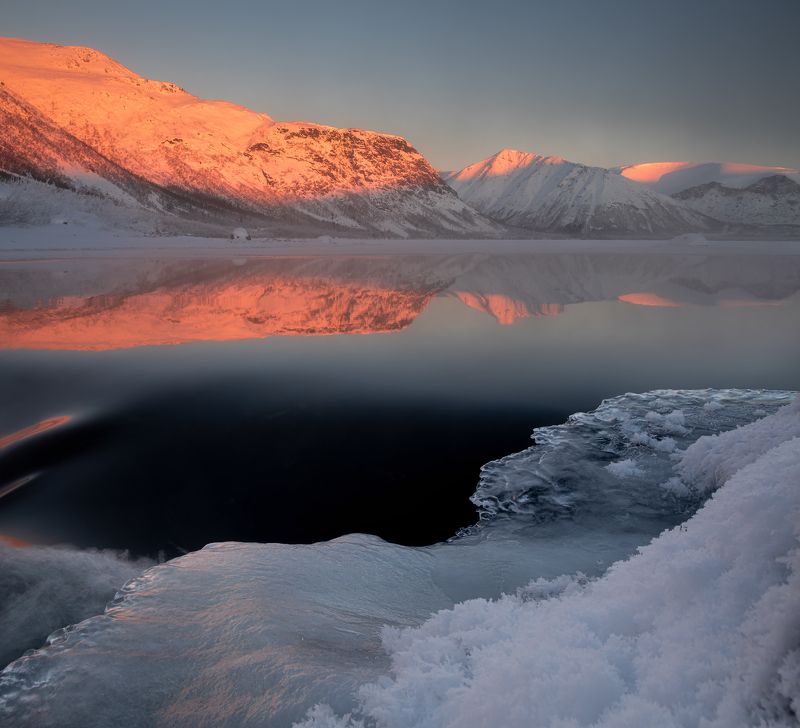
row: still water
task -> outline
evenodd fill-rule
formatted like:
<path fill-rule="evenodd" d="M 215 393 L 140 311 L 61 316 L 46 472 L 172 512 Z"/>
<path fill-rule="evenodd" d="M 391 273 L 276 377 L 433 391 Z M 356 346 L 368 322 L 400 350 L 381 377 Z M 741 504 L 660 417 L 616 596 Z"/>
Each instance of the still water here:
<path fill-rule="evenodd" d="M 529 446 L 532 428 L 561 422 L 572 413 L 593 409 L 605 398 L 631 391 L 671 388 L 800 389 L 800 255 L 697 250 L 661 252 L 274 256 L 177 255 L 0 261 L 0 534 L 22 541 L 131 549 L 132 553 L 176 555 L 215 541 L 312 542 L 354 532 L 372 533 L 397 543 L 416 545 L 442 541 L 476 520 L 471 502 L 482 464 Z"/>

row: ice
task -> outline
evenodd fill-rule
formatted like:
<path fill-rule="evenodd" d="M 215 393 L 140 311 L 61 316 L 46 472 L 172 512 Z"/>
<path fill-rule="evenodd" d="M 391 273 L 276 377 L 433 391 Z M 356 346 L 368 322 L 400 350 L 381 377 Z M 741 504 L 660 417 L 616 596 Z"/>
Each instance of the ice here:
<path fill-rule="evenodd" d="M 357 718 L 365 724 L 395 728 L 447 726 L 541 726 L 611 728 L 650 726 L 797 726 L 800 692 L 800 438 L 784 439 L 772 425 L 800 421 L 800 409 L 795 405 L 732 434 L 700 440 L 706 453 L 722 460 L 734 454 L 745 435 L 758 441 L 760 452 L 738 470 L 686 524 L 665 532 L 631 559 L 615 564 L 603 578 L 538 600 L 515 594 L 495 601 L 471 600 L 439 613 L 417 629 L 386 629 L 384 643 L 392 658 L 391 676 L 360 688 Z M 319 706 L 302 725 L 306 728 L 361 725 L 347 716 L 336 722 L 333 712 Z M 706 473 L 708 488 L 720 479 Z"/>
<path fill-rule="evenodd" d="M 673 503 L 653 497 L 654 489 L 674 475 L 674 450 L 686 447 L 701 436 L 730 429 L 755 419 L 754 410 L 772 411 L 791 400 L 789 393 L 751 390 L 700 390 L 688 391 L 658 390 L 642 394 L 627 394 L 606 400 L 594 412 L 573 414 L 565 424 L 537 429 L 533 434 L 535 445 L 529 449 L 487 464 L 482 468 L 480 482 L 472 499 L 484 521 L 500 516 L 520 515 L 542 521 L 565 517 L 574 518 L 579 511 L 583 519 L 597 520 L 659 517 L 675 507 Z M 619 475 L 627 475 L 625 484 L 619 484 Z M 718 406 L 708 409 L 709 402 Z"/>
<path fill-rule="evenodd" d="M 476 500 L 489 499 L 479 524 L 452 541 L 425 548 L 400 547 L 363 534 L 310 545 L 219 543 L 150 569 L 126 585 L 105 613 L 55 634 L 47 646 L 16 661 L 0 674 L 0 722 L 20 728 L 136 726 L 288 726 L 303 720 L 307 726 L 582 726 L 670 726 L 788 724 L 799 672 L 800 625 L 797 576 L 800 511 L 800 439 L 783 437 L 800 417 L 789 392 L 737 391 L 663 391 L 612 398 L 594 412 L 576 414 L 564 425 L 535 431 L 536 447 L 487 466 Z M 714 469 L 688 467 L 700 450 L 705 463 L 726 461 L 741 437 L 761 444 L 723 480 Z M 639 473 L 620 478 L 608 471 L 607 465 L 633 460 Z M 671 453 L 637 440 L 638 433 L 659 442 L 676 429 Z M 752 424 L 757 409 L 770 413 Z"/>
<path fill-rule="evenodd" d="M 107 551 L 92 551 L 64 548 L 27 547 L 16 548 L 0 544 L 0 656 L 0 666 L 4 666 L 28 649 L 41 646 L 47 636 L 55 630 L 99 613 L 114 596 L 118 588 L 153 563 L 143 559 L 130 560 L 125 555 Z"/>
<path fill-rule="evenodd" d="M 607 470 L 617 477 L 632 477 L 642 475 L 642 470 L 636 465 L 636 461 L 632 459 L 626 459 L 615 462 L 609 463 L 606 467 Z"/>

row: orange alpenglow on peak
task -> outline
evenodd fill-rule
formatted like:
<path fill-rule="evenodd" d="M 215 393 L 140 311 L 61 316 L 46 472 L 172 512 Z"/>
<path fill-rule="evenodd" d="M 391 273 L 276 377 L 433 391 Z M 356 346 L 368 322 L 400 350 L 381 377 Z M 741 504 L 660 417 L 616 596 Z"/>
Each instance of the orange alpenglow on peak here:
<path fill-rule="evenodd" d="M 108 56 L 90 48 L 61 46 L 0 37 L 0 75 L 3 94 L 11 94 L 11 104 L 22 103 L 42 115 L 40 122 L 56 126 L 127 172 L 169 191 L 189 195 L 209 215 L 219 216 L 234 209 L 296 224 L 321 224 L 344 230 L 368 229 L 392 236 L 437 231 L 488 233 L 497 227 L 460 201 L 423 156 L 402 137 L 357 129 L 343 129 L 303 122 L 277 122 L 269 116 L 226 101 L 204 100 L 171 83 L 143 78 Z M 10 172 L 29 176 L 32 164 L 24 149 L 11 151 L 28 162 Z M 0 112 L 20 115 L 20 110 L 4 109 L 0 97 Z"/>
<path fill-rule="evenodd" d="M 684 170 L 702 167 L 715 167 L 721 176 L 750 175 L 756 175 L 797 174 L 800 170 L 788 167 L 725 162 L 721 163 L 703 163 L 683 161 L 666 161 L 635 164 L 621 168 L 620 173 L 629 179 L 643 183 L 658 183 L 664 176 L 680 170 Z"/>
<path fill-rule="evenodd" d="M 653 183 L 659 181 L 664 175 L 685 167 L 691 164 L 690 162 L 650 162 L 624 167 L 621 171 L 622 175 L 627 178 L 638 182 L 647 183 Z"/>
<path fill-rule="evenodd" d="M 534 164 L 551 165 L 563 165 L 566 161 L 563 157 L 550 155 L 546 156 L 534 153 L 505 148 L 487 159 L 468 166 L 458 172 L 451 174 L 453 178 L 464 181 L 481 176 L 500 176 L 510 174 L 517 170 L 527 168 Z"/>
<path fill-rule="evenodd" d="M 696 187 L 713 183 L 735 188 L 744 188 L 766 177 L 778 175 L 789 176 L 800 182 L 800 170 L 788 167 L 728 162 L 660 161 L 629 165 L 618 168 L 619 173 L 624 177 L 649 187 L 664 194 L 671 195 Z"/>

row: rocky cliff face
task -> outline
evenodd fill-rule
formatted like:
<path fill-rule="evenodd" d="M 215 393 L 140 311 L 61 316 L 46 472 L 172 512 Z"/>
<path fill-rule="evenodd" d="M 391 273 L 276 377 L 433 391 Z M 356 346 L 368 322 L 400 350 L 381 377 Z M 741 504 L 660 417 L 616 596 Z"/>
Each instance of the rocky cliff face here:
<path fill-rule="evenodd" d="M 190 204 L 190 209 L 176 208 L 179 214 L 194 215 L 197 208 L 220 211 L 230 209 L 269 220 L 323 226 L 334 231 L 367 232 L 388 235 L 433 234 L 437 233 L 486 234 L 497 228 L 459 200 L 420 153 L 401 137 L 356 129 L 339 129 L 301 122 L 276 122 L 268 116 L 227 102 L 203 100 L 170 83 L 144 79 L 102 53 L 86 48 L 57 46 L 13 39 L 0 39 L 0 80 L 7 95 L 7 115 L 15 116 L 16 134 L 5 143 L 4 160 L 18 158 L 11 171 L 63 184 L 77 155 L 84 166 L 116 187 L 125 175 L 157 188 L 157 200 L 135 195 L 138 203 L 159 207 L 162 195 L 174 195 Z M 68 138 L 68 152 L 62 160 L 49 153 L 25 155 L 26 126 L 30 134 L 48 126 L 45 142 Z"/>

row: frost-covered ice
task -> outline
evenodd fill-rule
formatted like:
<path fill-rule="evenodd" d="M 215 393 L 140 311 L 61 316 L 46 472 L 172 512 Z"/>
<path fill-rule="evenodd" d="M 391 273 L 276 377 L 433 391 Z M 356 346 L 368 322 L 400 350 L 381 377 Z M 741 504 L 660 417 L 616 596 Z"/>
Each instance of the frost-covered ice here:
<path fill-rule="evenodd" d="M 695 460 L 698 449 L 710 460 L 727 461 L 745 440 L 752 444 L 747 457 L 736 460 L 740 467 L 725 476 L 718 471 L 690 469 L 701 491 L 724 485 L 687 523 L 665 532 L 629 560 L 615 564 L 603 578 L 585 584 L 579 579 L 557 583 L 560 594 L 522 592 L 496 601 L 472 600 L 437 614 L 419 628 L 385 631 L 384 643 L 392 658 L 391 676 L 361 688 L 357 721 L 345 716 L 338 720 L 329 706 L 316 706 L 303 724 L 306 728 L 369 725 L 403 728 L 410 726 L 591 726 L 595 727 L 684 726 L 797 726 L 800 713 L 800 437 L 782 434 L 800 423 L 800 401 L 759 422 L 719 437 L 704 438 L 684 456 L 682 466 Z"/>
<path fill-rule="evenodd" d="M 720 726 L 796 724 L 800 670 L 800 549 L 800 438 L 784 436 L 800 423 L 800 407 L 788 393 L 724 391 L 631 394 L 605 402 L 596 412 L 574 415 L 566 425 L 536 431 L 536 447 L 487 466 L 476 499 L 482 510 L 481 523 L 450 543 L 415 550 L 356 535 L 309 546 L 217 544 L 151 569 L 127 585 L 107 612 L 56 635 L 48 646 L 13 663 L 0 675 L 0 720 L 15 726 L 287 726 L 298 720 L 314 728 L 351 725 L 380 726 Z M 628 461 L 626 476 L 621 478 L 607 467 Z M 747 441 L 749 454 L 730 458 Z M 713 463 L 736 463 L 726 472 Z"/>
<path fill-rule="evenodd" d="M 705 390 L 683 391 L 662 390 L 641 394 L 628 394 L 606 400 L 593 412 L 572 414 L 565 424 L 537 429 L 533 434 L 535 446 L 484 465 L 477 491 L 472 497 L 482 520 L 518 513 L 539 522 L 579 516 L 583 526 L 588 521 L 599 524 L 616 521 L 620 528 L 647 517 L 659 518 L 674 509 L 676 503 L 659 497 L 660 486 L 675 475 L 675 453 L 696 441 L 699 437 L 729 430 L 741 424 L 743 416 L 753 418 L 756 409 L 766 413 L 786 403 L 787 393 L 750 390 Z M 779 430 L 787 424 L 782 421 L 772 429 Z M 618 482 L 621 475 L 627 482 Z"/>
<path fill-rule="evenodd" d="M 101 612 L 120 586 L 152 564 L 144 559 L 132 560 L 123 555 L 108 551 L 94 551 L 69 548 L 35 547 L 15 548 L 0 543 L 0 666 L 4 666 L 28 649 L 39 647 L 50 633 L 59 628 L 74 623 Z"/>

